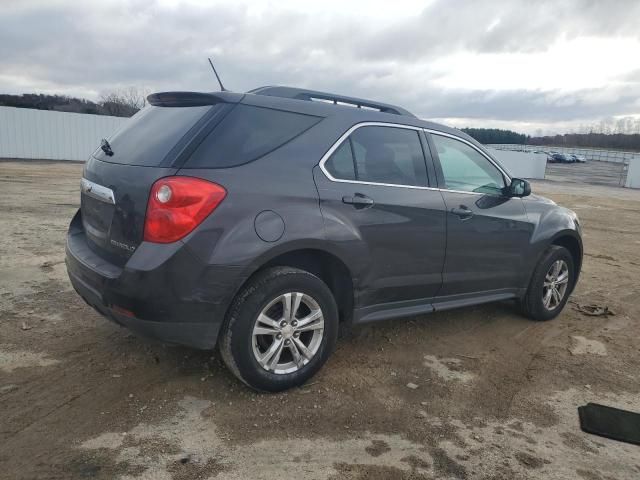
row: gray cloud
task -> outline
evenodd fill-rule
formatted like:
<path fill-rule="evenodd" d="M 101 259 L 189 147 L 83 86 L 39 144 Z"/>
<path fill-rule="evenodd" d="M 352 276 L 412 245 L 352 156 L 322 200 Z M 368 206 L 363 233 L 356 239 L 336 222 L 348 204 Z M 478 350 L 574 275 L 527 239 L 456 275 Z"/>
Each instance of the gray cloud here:
<path fill-rule="evenodd" d="M 592 97 L 598 92 L 591 90 L 582 90 L 577 92 L 562 94 L 550 94 L 546 92 L 520 90 L 503 92 L 485 91 L 452 92 L 442 91 L 434 95 L 434 100 L 424 104 L 427 117 L 444 118 L 442 117 L 485 118 L 520 121 L 524 120 L 536 122 L 573 121 L 584 119 L 589 119 L 619 115 L 634 115 L 640 110 L 636 102 L 640 95 L 640 87 L 630 91 L 617 92 L 614 99 L 604 104 L 592 101 Z"/>
<path fill-rule="evenodd" d="M 550 0 L 528 1 L 496 0 L 489 2 L 471 2 L 463 0 L 433 2 L 413 19 L 377 33 L 374 38 L 363 38 L 358 43 L 357 52 L 372 58 L 401 58 L 418 59 L 462 49 L 478 52 L 524 52 L 543 51 L 562 37 L 631 35 L 638 37 L 637 20 L 640 16 L 640 2 L 633 0 L 625 0 L 613 3 L 594 0 Z M 494 28 L 487 30 L 496 21 Z"/>
<path fill-rule="evenodd" d="M 386 25 L 350 16 L 316 15 L 280 8 L 259 16 L 241 4 L 163 7 L 150 0 L 107 2 L 21 2 L 10 0 L 0 11 L 0 91 L 20 92 L 33 89 L 92 96 L 122 86 L 136 85 L 154 90 L 176 89 L 215 90 L 215 83 L 204 57 L 214 56 L 227 87 L 241 92 L 264 84 L 290 84 L 401 103 L 423 117 L 449 117 L 546 122 L 553 122 L 639 113 L 640 79 L 635 71 L 606 89 L 557 92 L 517 89 L 504 91 L 447 89 L 436 85 L 439 73 L 428 68 L 433 61 L 461 51 L 480 53 L 544 52 L 558 40 L 583 36 L 640 38 L 636 20 L 640 17 L 640 3 L 634 0 L 611 3 L 592 0 L 541 1 L 537 2 L 500 0 L 489 3 L 457 0 L 435 1 L 405 17 L 392 20 Z"/>

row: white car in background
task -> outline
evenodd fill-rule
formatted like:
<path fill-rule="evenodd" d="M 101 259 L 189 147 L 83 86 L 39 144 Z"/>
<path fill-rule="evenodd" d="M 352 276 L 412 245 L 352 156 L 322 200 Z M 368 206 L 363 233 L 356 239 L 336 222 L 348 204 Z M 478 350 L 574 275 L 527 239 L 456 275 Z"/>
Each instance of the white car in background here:
<path fill-rule="evenodd" d="M 587 162 L 586 158 L 582 155 L 576 154 L 570 154 L 567 156 L 575 162 L 580 163 L 585 163 Z"/>

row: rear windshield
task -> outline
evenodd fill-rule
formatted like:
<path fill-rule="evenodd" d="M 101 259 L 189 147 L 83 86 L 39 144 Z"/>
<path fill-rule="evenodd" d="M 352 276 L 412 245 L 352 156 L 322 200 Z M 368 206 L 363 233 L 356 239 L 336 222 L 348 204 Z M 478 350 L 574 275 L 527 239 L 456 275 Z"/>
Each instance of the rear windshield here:
<path fill-rule="evenodd" d="M 236 166 L 250 162 L 280 147 L 317 123 L 321 118 L 297 113 L 239 104 L 233 109 L 199 146 L 183 168 L 222 168 Z"/>
<path fill-rule="evenodd" d="M 99 147 L 93 155 L 98 159 L 113 163 L 143 166 L 159 166 L 167 154 L 194 125 L 211 107 L 211 105 L 195 107 L 164 107 L 148 106 L 129 119 L 109 140 L 113 155 L 108 157 Z"/>

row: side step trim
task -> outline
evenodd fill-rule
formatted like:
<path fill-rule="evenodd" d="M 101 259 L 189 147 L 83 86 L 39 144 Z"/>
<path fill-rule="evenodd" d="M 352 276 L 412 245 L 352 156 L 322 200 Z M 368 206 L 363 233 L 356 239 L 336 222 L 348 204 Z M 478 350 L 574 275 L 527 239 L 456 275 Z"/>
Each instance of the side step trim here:
<path fill-rule="evenodd" d="M 359 324 L 385 320 L 393 318 L 397 318 L 413 316 L 448 310 L 456 308 L 513 299 L 521 297 L 523 293 L 522 289 L 503 289 L 494 291 L 482 292 L 471 294 L 454 295 L 450 296 L 432 299 L 422 299 L 387 303 L 374 305 L 355 309 L 354 311 L 353 324 Z"/>

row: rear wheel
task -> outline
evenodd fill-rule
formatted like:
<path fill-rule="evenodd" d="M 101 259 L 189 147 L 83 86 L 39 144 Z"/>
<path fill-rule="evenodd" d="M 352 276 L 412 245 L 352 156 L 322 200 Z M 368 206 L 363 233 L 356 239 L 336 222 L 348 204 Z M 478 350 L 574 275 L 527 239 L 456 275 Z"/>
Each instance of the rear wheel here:
<path fill-rule="evenodd" d="M 532 319 L 541 321 L 553 319 L 562 311 L 574 286 L 575 278 L 575 273 L 573 259 L 570 253 L 566 248 L 559 246 L 550 246 L 533 273 L 526 295 L 520 302 L 521 309 L 525 315 Z"/>
<path fill-rule="evenodd" d="M 220 349 L 225 363 L 238 378 L 252 388 L 265 391 L 280 391 L 300 385 L 313 376 L 327 360 L 336 342 L 338 327 L 338 314 L 336 304 L 329 288 L 317 277 L 305 271 L 288 267 L 276 267 L 260 273 L 245 286 L 233 302 L 220 339 Z"/>

